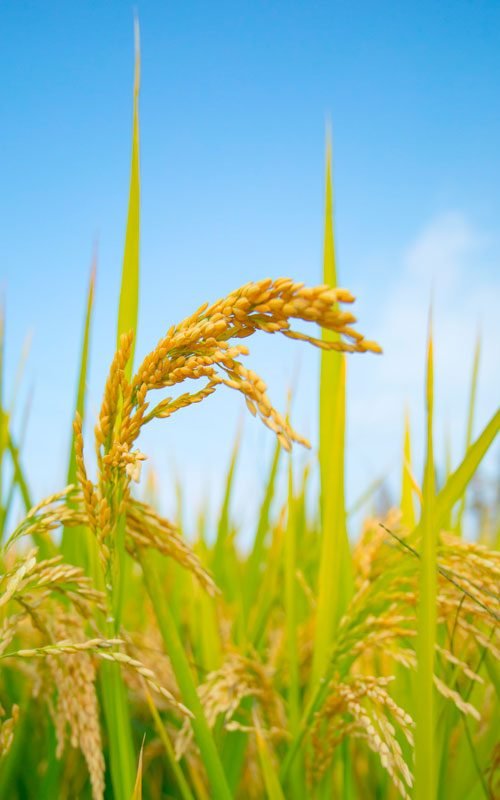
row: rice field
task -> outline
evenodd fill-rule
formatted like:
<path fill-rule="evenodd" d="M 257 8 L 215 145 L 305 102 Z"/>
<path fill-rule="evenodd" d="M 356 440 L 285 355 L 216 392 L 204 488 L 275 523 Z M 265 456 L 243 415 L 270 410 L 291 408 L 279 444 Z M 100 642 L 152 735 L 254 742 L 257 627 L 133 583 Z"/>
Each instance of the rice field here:
<path fill-rule="evenodd" d="M 136 53 L 131 172 L 121 291 L 117 304 L 116 348 L 95 420 L 85 404 L 89 349 L 91 345 L 95 273 L 90 274 L 66 487 L 48 498 L 32 497 L 22 451 L 23 431 L 13 430 L 0 388 L 0 530 L 3 536 L 0 587 L 0 798 L 27 798 L 242 800 L 393 798 L 468 800 L 500 797 L 498 585 L 500 573 L 498 508 L 483 509 L 478 540 L 463 537 L 463 518 L 468 488 L 500 429 L 500 411 L 481 423 L 481 434 L 472 438 L 479 352 L 472 371 L 466 447 L 460 462 L 437 479 L 433 421 L 434 376 L 432 319 L 429 324 L 426 360 L 426 452 L 423 476 L 413 471 L 410 423 L 401 446 L 401 502 L 381 517 L 367 516 L 359 530 L 349 529 L 345 498 L 346 361 L 383 357 L 382 346 L 358 331 L 353 294 L 337 285 L 333 229 L 331 155 L 326 158 L 323 274 L 312 288 L 290 278 L 270 278 L 242 286 L 221 299 L 196 307 L 203 299 L 193 295 L 193 314 L 182 321 L 165 320 L 165 334 L 146 355 L 135 350 L 139 294 L 140 188 L 139 162 L 139 57 Z M 158 485 L 142 481 L 141 428 L 231 389 L 239 394 L 276 442 L 261 501 L 255 508 L 255 530 L 250 548 L 242 548 L 230 512 L 239 441 L 235 443 L 216 526 L 201 513 L 195 538 L 158 512 Z M 317 440 L 310 443 L 320 456 L 300 471 L 291 451 L 310 444 L 292 426 L 289 412 L 273 407 L 263 378 L 245 365 L 254 336 L 287 336 L 291 348 L 309 348 L 308 358 L 321 358 Z M 288 476 L 286 495 L 279 490 L 279 474 Z"/>

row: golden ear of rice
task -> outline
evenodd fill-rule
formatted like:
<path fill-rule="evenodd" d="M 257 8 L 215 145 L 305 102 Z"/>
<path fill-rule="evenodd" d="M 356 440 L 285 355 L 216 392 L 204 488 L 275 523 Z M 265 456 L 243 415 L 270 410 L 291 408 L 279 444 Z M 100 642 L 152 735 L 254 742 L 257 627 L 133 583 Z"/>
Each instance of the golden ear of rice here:
<path fill-rule="evenodd" d="M 11 716 L 3 720 L 0 724 L 0 761 L 7 756 L 13 742 L 15 730 L 19 716 L 19 707 L 17 704 L 13 704 L 11 710 Z M 0 716 L 5 716 L 5 712 L 2 706 L 0 704 Z"/>

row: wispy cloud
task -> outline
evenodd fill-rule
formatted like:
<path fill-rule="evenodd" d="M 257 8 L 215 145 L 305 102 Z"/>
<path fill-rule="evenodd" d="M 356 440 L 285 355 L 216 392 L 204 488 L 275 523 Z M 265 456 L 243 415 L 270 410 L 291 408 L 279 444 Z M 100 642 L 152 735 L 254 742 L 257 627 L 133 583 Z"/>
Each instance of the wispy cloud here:
<path fill-rule="evenodd" d="M 456 460 L 461 455 L 473 352 L 477 334 L 481 335 L 482 347 L 476 432 L 496 407 L 500 398 L 500 358 L 498 354 L 500 293 L 500 253 L 497 240 L 479 230 L 462 214 L 450 211 L 431 220 L 399 256 L 392 271 L 394 277 L 370 322 L 384 348 L 384 357 L 376 364 L 356 363 L 352 371 L 351 439 L 353 448 L 352 464 L 358 457 L 373 464 L 375 453 L 381 454 L 383 463 L 397 463 L 404 407 L 409 406 L 418 444 L 422 442 L 424 359 L 428 314 L 432 303 L 436 361 L 436 419 L 435 433 L 438 445 L 449 435 Z M 359 471 L 353 466 L 353 477 L 358 480 Z M 417 447 L 417 456 L 421 458 L 421 448 Z"/>

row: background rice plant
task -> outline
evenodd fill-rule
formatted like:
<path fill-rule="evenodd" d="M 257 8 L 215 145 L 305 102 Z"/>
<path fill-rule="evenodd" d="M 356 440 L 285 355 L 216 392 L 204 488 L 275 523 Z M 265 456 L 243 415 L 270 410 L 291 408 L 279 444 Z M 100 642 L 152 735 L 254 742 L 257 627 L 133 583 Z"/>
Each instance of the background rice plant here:
<path fill-rule="evenodd" d="M 41 501 L 32 499 L 22 463 L 22 426 L 16 439 L 3 398 L 0 431 L 2 525 L 5 533 L 0 591 L 1 661 L 0 796 L 16 797 L 228 797 L 494 797 L 497 765 L 498 526 L 484 526 L 476 543 L 461 537 L 464 498 L 474 475 L 499 431 L 499 410 L 473 439 L 471 433 L 478 368 L 474 365 L 464 457 L 441 481 L 436 480 L 433 422 L 433 337 L 429 334 L 426 388 L 427 429 L 424 480 L 413 473 L 409 422 L 401 455 L 401 505 L 382 514 L 368 513 L 361 530 L 348 535 L 344 488 L 347 359 L 373 357 L 378 347 L 358 334 L 345 304 L 353 298 L 337 288 L 333 220 L 331 147 L 327 147 L 323 286 L 311 289 L 286 279 L 252 283 L 171 328 L 143 361 L 134 356 L 139 300 L 139 51 L 137 46 L 134 91 L 131 177 L 115 353 L 98 418 L 86 426 L 85 390 L 92 325 L 95 271 L 89 282 L 67 488 Z M 169 418 L 178 413 L 196 415 L 193 406 L 224 390 L 235 389 L 278 438 L 263 494 L 256 505 L 256 532 L 249 548 L 242 547 L 233 517 L 233 483 L 241 439 L 235 440 L 215 532 L 202 512 L 195 536 L 187 540 L 179 512 L 175 526 L 158 512 L 160 492 L 151 474 L 147 488 L 130 489 L 139 480 L 144 454 L 134 446 L 142 425 Z M 286 417 L 272 408 L 262 379 L 242 365 L 250 335 L 277 332 L 315 344 L 321 351 L 318 465 L 312 459 L 304 471 L 287 451 L 304 441 L 292 430 L 293 402 Z M 310 324 L 292 332 L 289 319 L 322 326 L 322 338 L 311 337 Z M 96 426 L 97 472 L 88 456 L 91 428 Z M 16 493 L 26 508 L 19 520 L 11 512 Z M 284 493 L 276 482 L 280 469 L 287 476 Z M 319 493 L 309 482 L 310 472 L 319 474 Z M 363 501 L 372 508 L 376 485 Z"/>

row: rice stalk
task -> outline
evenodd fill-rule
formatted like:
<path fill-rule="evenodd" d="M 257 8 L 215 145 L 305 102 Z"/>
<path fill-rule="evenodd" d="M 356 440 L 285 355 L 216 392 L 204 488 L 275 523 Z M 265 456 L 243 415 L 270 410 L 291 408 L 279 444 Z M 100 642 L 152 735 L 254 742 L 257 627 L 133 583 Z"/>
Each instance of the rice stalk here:
<path fill-rule="evenodd" d="M 345 398 L 345 361 L 339 353 L 328 353 L 326 347 L 321 356 L 319 456 L 320 461 L 322 545 L 319 567 L 317 616 L 314 651 L 313 684 L 317 682 L 325 668 L 329 649 L 334 631 L 349 599 L 352 590 L 350 554 L 345 517 L 344 476 Z M 336 262 L 333 226 L 331 143 L 329 138 L 327 144 L 323 276 L 326 284 L 334 288 L 337 284 Z M 325 344 L 339 344 L 339 332 L 324 327 L 323 338 Z"/>

